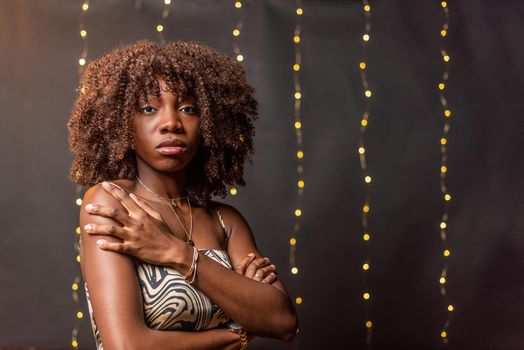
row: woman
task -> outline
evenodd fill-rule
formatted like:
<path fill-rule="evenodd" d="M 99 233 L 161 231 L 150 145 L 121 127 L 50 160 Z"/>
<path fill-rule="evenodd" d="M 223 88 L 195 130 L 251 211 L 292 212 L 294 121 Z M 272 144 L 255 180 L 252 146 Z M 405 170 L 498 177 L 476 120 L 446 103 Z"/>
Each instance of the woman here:
<path fill-rule="evenodd" d="M 75 154 L 70 176 L 79 184 L 92 186 L 85 194 L 80 212 L 81 242 L 81 263 L 98 349 L 245 349 L 249 340 L 256 335 L 291 341 L 298 330 L 298 321 L 295 310 L 283 285 L 277 277 L 275 268 L 258 250 L 248 224 L 237 210 L 230 206 L 211 200 L 214 195 L 226 196 L 226 186 L 234 184 L 244 185 L 243 166 L 253 152 L 253 121 L 257 115 L 257 104 L 240 64 L 200 43 L 176 42 L 163 47 L 145 40 L 135 44 L 118 48 L 91 63 L 82 76 L 79 93 L 68 125 L 71 151 Z"/>

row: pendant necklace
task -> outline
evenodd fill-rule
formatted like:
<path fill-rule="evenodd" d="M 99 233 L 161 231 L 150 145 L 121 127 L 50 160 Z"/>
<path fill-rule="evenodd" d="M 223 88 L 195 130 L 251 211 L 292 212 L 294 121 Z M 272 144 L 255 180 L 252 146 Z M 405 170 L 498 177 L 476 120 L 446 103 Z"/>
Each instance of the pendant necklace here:
<path fill-rule="evenodd" d="M 186 242 L 191 246 L 195 246 L 195 245 L 192 239 L 193 221 L 191 204 L 190 203 L 188 196 L 184 196 L 179 198 L 167 198 L 158 194 L 154 192 L 150 189 L 142 182 L 138 176 L 136 178 L 141 186 L 147 191 L 166 202 L 169 206 L 169 207 L 176 217 L 178 221 L 182 227 L 188 239 Z M 178 214 L 176 213 L 175 208 L 178 206 L 176 201 L 186 198 L 188 204 L 190 217 L 190 224 L 189 233 L 188 231 L 182 222 Z"/>

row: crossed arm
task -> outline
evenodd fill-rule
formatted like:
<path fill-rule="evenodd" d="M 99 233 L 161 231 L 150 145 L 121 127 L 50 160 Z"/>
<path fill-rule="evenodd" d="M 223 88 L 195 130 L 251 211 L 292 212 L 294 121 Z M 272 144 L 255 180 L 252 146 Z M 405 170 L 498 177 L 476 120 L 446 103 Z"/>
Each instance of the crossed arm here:
<path fill-rule="evenodd" d="M 105 349 L 142 349 L 146 348 L 165 349 L 239 349 L 238 336 L 223 329 L 215 329 L 201 332 L 157 331 L 149 329 L 144 323 L 141 297 L 134 265 L 134 258 L 157 264 L 175 266 L 183 275 L 188 271 L 192 258 L 192 248 L 165 230 L 151 209 L 143 210 L 124 192 L 114 187 L 107 191 L 97 185 L 85 194 L 84 203 L 96 203 L 89 212 L 82 206 L 80 220 L 82 231 L 82 266 L 84 277 L 89 287 L 95 317 Z M 231 318 L 243 326 L 249 333 L 289 341 L 293 339 L 298 325 L 296 314 L 285 289 L 280 280 L 269 283 L 261 283 L 225 267 L 205 256 L 200 254 L 197 275 L 194 284 L 225 312 Z M 234 266 L 244 271 L 246 263 L 251 260 L 245 257 L 252 251 L 258 258 L 263 255 L 257 250 L 250 228 L 240 214 L 231 207 L 225 206 L 220 210 L 231 231 L 228 246 L 228 253 Z M 102 246 L 96 244 L 100 233 L 105 234 L 104 239 L 107 243 Z M 87 223 L 92 225 L 88 231 L 84 227 Z M 130 232 L 137 233 L 134 237 Z"/>

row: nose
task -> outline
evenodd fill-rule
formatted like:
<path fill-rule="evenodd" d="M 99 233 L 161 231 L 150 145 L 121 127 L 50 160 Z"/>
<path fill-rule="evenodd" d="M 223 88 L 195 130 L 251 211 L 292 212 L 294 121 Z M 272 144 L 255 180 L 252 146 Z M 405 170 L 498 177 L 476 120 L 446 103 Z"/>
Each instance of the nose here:
<path fill-rule="evenodd" d="M 180 133 L 183 129 L 182 124 L 179 116 L 176 109 L 171 107 L 163 109 L 160 114 L 159 123 L 159 129 L 161 133 L 173 133 L 171 132 Z"/>

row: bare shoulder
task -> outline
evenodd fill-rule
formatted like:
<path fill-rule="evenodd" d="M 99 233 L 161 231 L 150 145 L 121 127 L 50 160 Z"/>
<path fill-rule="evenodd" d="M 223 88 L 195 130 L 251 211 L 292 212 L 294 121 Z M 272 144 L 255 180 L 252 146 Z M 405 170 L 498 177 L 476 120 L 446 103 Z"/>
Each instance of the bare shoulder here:
<path fill-rule="evenodd" d="M 83 199 L 83 203 L 82 207 L 90 203 L 94 204 L 107 205 L 122 207 L 119 201 L 103 189 L 101 182 L 89 188 L 85 193 Z M 127 192 L 133 191 L 135 185 L 132 180 L 122 179 L 111 181 L 111 183 L 115 184 L 123 189 Z"/>
<path fill-rule="evenodd" d="M 212 207 L 217 208 L 218 209 L 226 227 L 226 229 L 229 229 L 231 234 L 234 231 L 232 230 L 241 226 L 247 226 L 249 229 L 249 226 L 246 220 L 240 212 L 240 211 L 231 205 L 217 201 L 212 201 Z"/>

